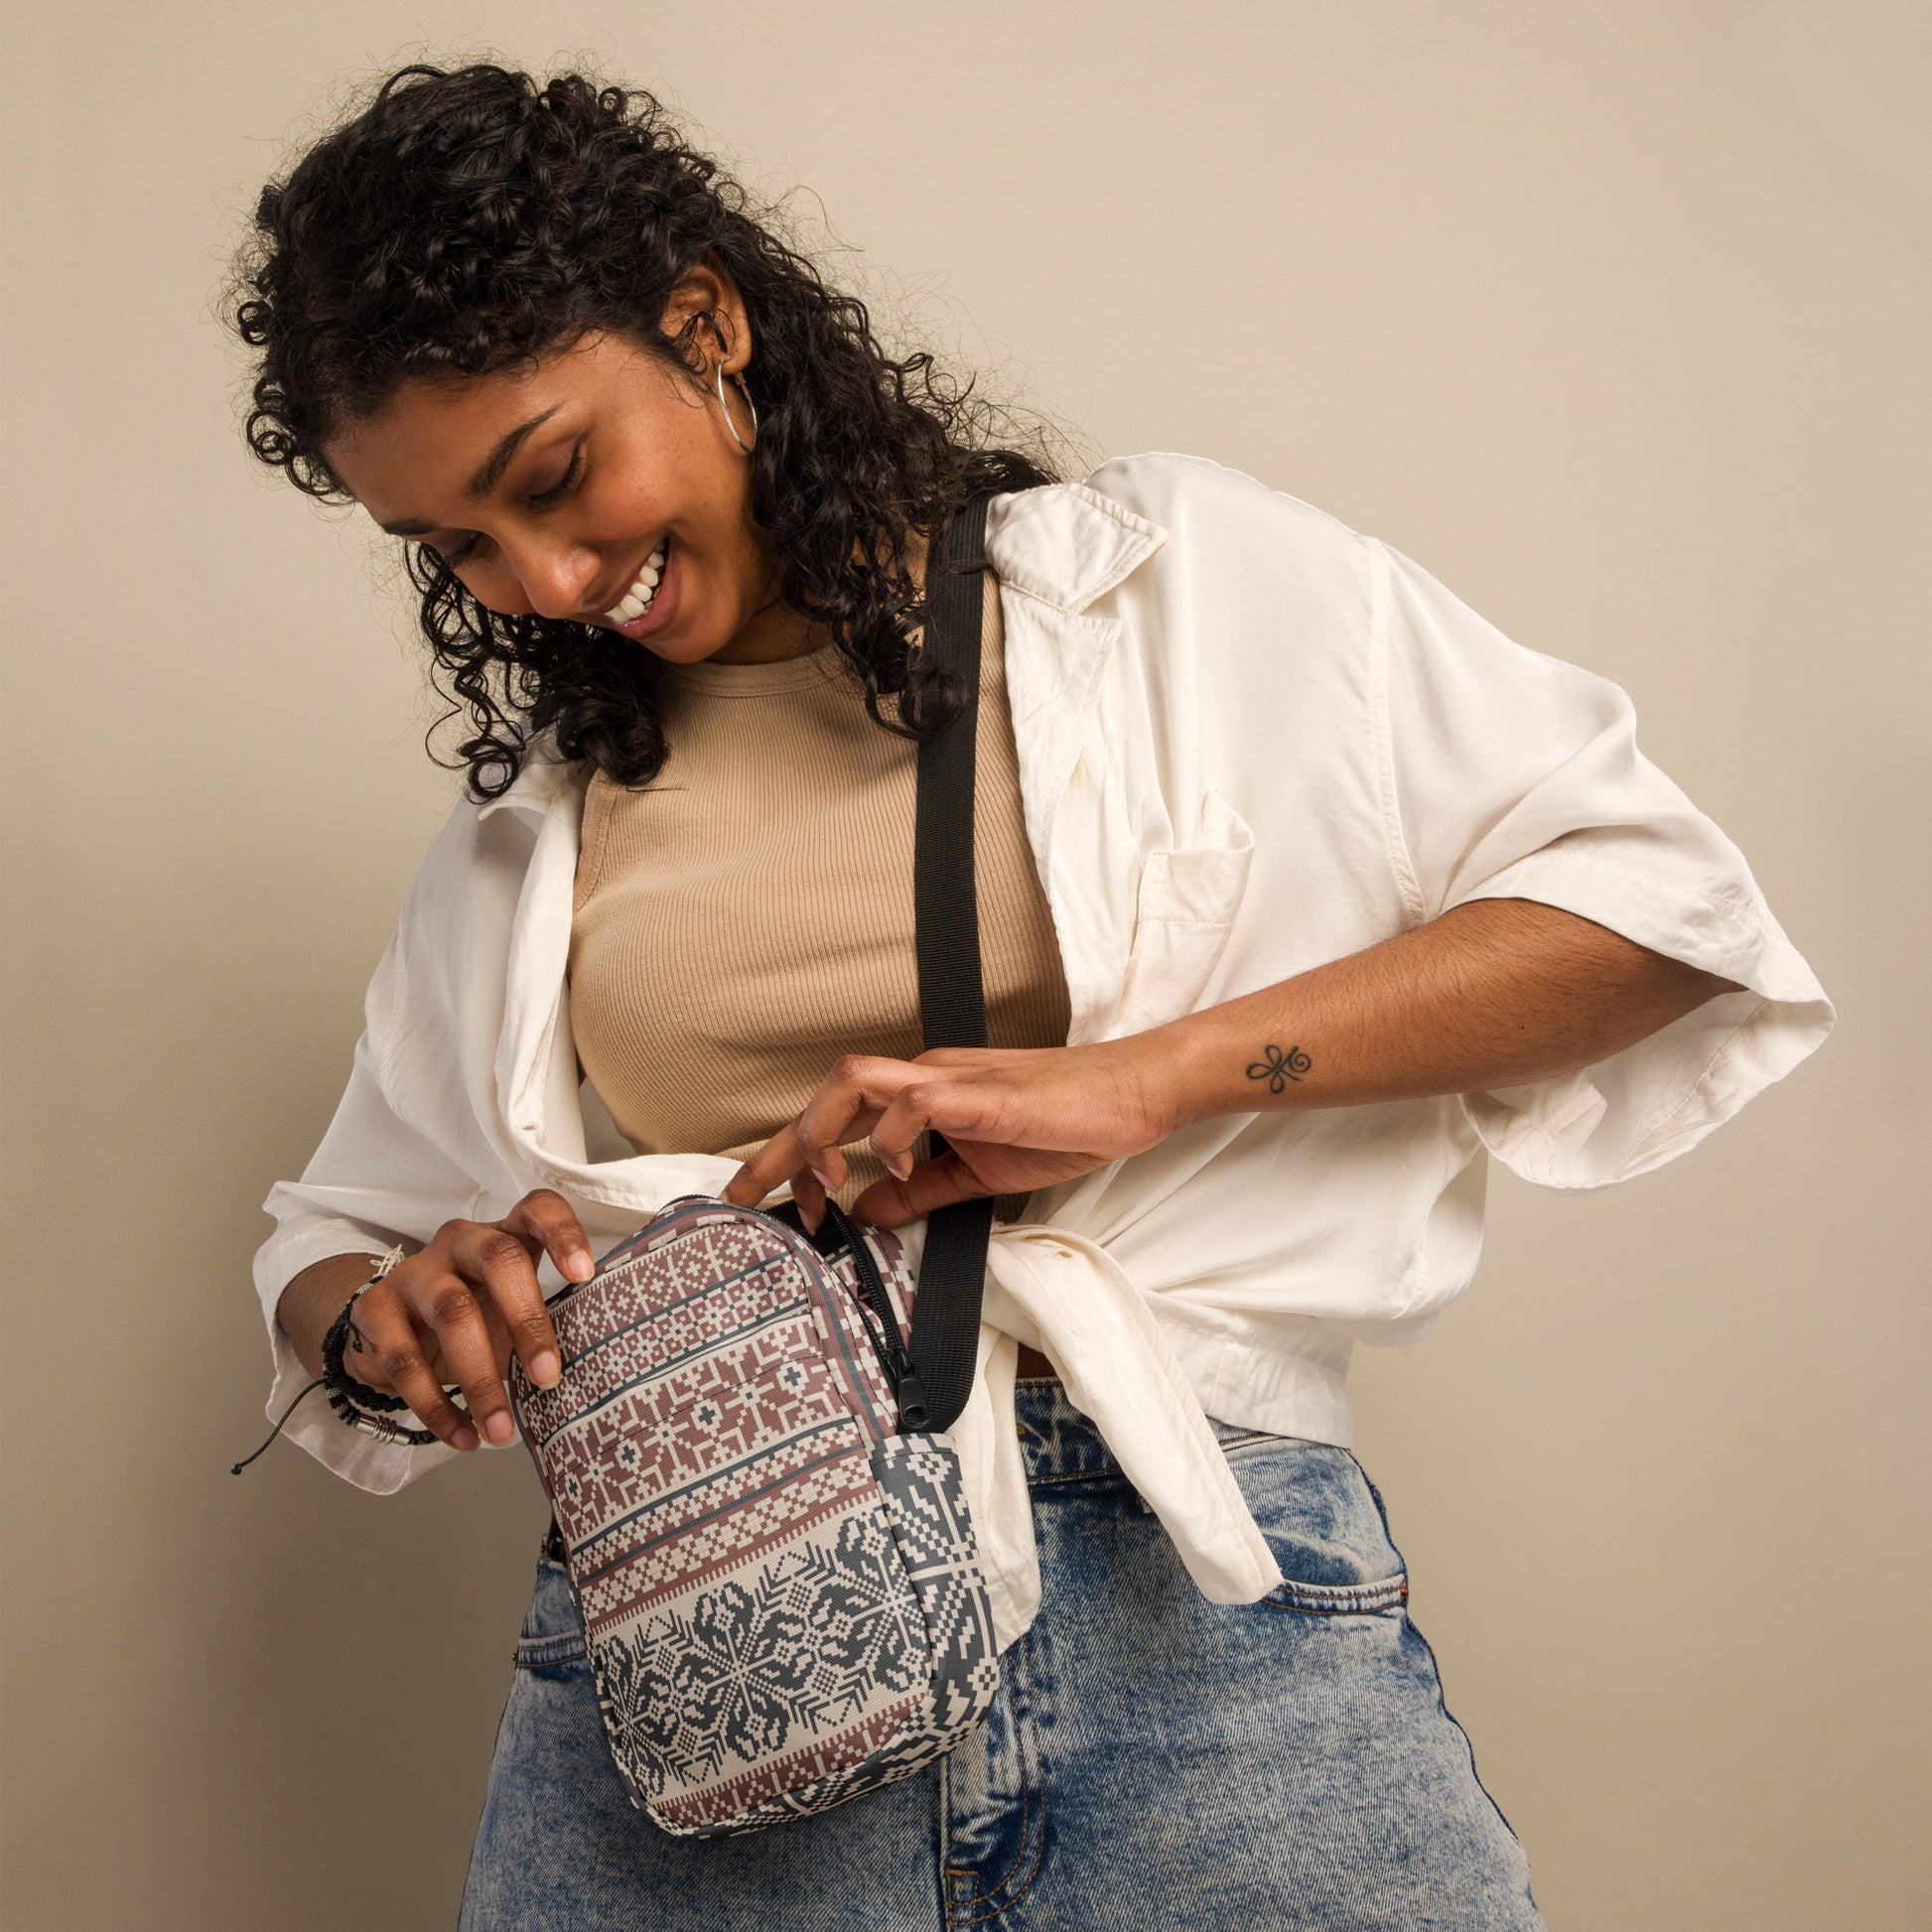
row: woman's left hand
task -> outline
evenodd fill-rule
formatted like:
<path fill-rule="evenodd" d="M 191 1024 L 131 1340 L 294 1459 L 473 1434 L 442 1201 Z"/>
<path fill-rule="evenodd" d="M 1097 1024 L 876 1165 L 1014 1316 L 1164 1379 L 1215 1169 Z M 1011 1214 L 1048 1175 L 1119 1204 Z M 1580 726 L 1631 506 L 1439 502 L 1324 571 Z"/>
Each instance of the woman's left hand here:
<path fill-rule="evenodd" d="M 842 1055 L 804 1110 L 740 1169 L 721 1196 L 738 1205 L 754 1205 L 788 1180 L 806 1225 L 814 1230 L 823 1218 L 827 1193 L 843 1185 L 849 1174 L 842 1145 L 865 1137 L 892 1173 L 859 1194 L 851 1210 L 880 1226 L 895 1227 L 956 1200 L 1024 1191 L 1048 1185 L 1157 1146 L 1181 1123 L 1172 1074 L 1143 1035 L 1095 1044 L 1039 1049 L 933 1047 L 911 1061 L 862 1054 Z M 949 1146 L 939 1159 L 914 1163 L 909 1149 L 928 1127 L 943 1134 Z"/>

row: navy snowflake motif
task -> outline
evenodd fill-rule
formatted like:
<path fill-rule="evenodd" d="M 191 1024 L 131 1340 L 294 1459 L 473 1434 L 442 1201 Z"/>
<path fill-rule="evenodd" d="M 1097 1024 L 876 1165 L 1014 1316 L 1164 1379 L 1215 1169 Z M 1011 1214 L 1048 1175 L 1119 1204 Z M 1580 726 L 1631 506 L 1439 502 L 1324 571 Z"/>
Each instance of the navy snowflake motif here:
<path fill-rule="evenodd" d="M 811 1544 L 786 1554 L 747 1583 L 733 1578 L 701 1595 L 688 1614 L 669 1613 L 633 1640 L 612 1639 L 601 1694 L 650 1795 L 719 1774 L 734 1761 L 759 1761 L 830 1728 L 867 1706 L 877 1693 L 903 1694 L 929 1679 L 931 1662 L 918 1609 L 900 1571 L 890 1533 L 878 1517 L 846 1517 L 831 1545 Z"/>
<path fill-rule="evenodd" d="M 650 1798 L 662 1795 L 672 1784 L 702 1773 L 703 1767 L 691 1761 L 685 1747 L 686 1726 L 678 1709 L 675 1686 L 642 1647 L 635 1648 L 619 1638 L 607 1647 L 604 1666 L 598 1674 L 597 1689 L 604 1716 L 614 1735 L 623 1741 L 620 1756 Z"/>

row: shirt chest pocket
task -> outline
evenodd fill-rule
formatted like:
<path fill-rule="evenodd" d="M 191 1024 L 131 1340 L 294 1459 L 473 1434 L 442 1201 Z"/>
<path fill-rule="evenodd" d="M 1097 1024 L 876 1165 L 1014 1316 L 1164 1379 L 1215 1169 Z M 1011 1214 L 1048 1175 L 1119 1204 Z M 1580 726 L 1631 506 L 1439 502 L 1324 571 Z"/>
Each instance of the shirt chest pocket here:
<path fill-rule="evenodd" d="M 1198 844 L 1154 852 L 1143 861 L 1137 888 L 1134 934 L 1118 1008 L 1099 1037 L 1109 1038 L 1146 1031 L 1193 1011 L 1223 951 L 1248 882 L 1255 842 L 1251 828 L 1218 791 L 1209 790 L 1203 799 Z"/>

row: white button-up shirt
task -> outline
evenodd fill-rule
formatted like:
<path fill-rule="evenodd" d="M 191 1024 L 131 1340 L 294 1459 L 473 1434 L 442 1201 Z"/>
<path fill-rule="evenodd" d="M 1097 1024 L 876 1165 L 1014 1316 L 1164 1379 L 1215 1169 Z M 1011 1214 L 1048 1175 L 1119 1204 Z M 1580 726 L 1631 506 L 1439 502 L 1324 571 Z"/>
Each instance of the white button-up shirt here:
<path fill-rule="evenodd" d="M 1251 1601 L 1281 1580 L 1204 1419 L 1345 1445 L 1350 1347 L 1416 1338 L 1472 1278 L 1480 1247 L 1486 1153 L 1543 1185 L 1591 1188 L 1643 1173 L 1683 1153 L 1822 1042 L 1836 1014 L 1731 843 L 1637 748 L 1629 699 L 1605 678 L 1512 642 L 1402 553 L 1290 496 L 1205 460 L 1155 453 L 1107 463 L 1084 481 L 995 498 L 988 519 L 1026 828 L 1055 927 L 1070 997 L 1069 1045 L 1126 1035 L 1284 980 L 1486 897 L 1556 904 L 1740 985 L 1586 1070 L 1507 1089 L 1340 1108 L 1218 1115 L 1185 1127 L 1155 1148 L 1033 1194 L 1025 1220 L 993 1230 L 975 1394 L 955 1428 L 1003 1648 L 1032 1621 L 1039 1585 L 1012 1399 L 1018 1343 L 1044 1350 L 1212 1599 Z M 275 1185 L 264 1206 L 278 1223 L 254 1263 L 276 1370 L 265 1413 L 277 1417 L 307 1379 L 274 1315 L 286 1282 L 319 1258 L 429 1240 L 449 1218 L 495 1219 L 537 1185 L 565 1196 L 603 1250 L 680 1193 L 721 1191 L 741 1164 L 715 1155 L 633 1155 L 579 1081 L 564 981 L 586 772 L 536 755 L 501 798 L 458 803 L 428 850 L 372 981 L 346 1093 L 303 1178 Z M 292 1439 L 359 1487 L 390 1492 L 459 1451 L 381 1444 L 342 1424 L 315 1395 L 288 1425 Z M 924 1222 L 899 1230 L 916 1270 Z"/>

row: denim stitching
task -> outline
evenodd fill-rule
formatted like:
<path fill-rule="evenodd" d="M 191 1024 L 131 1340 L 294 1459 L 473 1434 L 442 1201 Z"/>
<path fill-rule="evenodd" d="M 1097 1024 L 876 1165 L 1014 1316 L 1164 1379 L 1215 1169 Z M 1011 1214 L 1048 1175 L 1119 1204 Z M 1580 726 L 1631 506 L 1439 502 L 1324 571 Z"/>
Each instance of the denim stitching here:
<path fill-rule="evenodd" d="M 1522 1849 L 1520 1839 L 1496 1800 L 1483 1782 L 1475 1762 L 1473 1744 L 1466 1731 L 1448 1710 L 1440 1665 L 1432 1645 L 1407 1609 L 1405 1600 L 1401 1619 L 1423 1644 L 1429 1656 L 1437 1682 L 1436 1693 L 1438 1708 L 1461 1737 L 1468 1756 L 1471 1775 L 1511 1839 Z M 1375 1503 L 1383 1522 L 1385 1533 L 1406 1578 L 1406 1562 L 1394 1540 L 1382 1494 L 1352 1451 L 1344 1450 L 1355 1464 Z M 1525 1889 L 1534 1910 L 1535 1900 L 1527 1878 L 1527 1857 L 1525 1853 Z"/>
<path fill-rule="evenodd" d="M 1009 1880 L 1025 1855 L 1031 1799 L 1025 1773 L 1025 1750 L 1020 1753 L 1022 1768 L 1022 1844 L 1013 1863 L 993 1886 L 983 1887 L 978 1885 L 979 1872 L 977 1866 L 947 1864 L 946 1871 L 948 1880 L 955 1876 L 967 1877 L 975 1880 L 975 1888 L 962 1902 L 971 1906 Z M 1017 1658 L 1030 1642 L 1030 1633 L 1025 1633 L 1000 1661 L 1003 1675 L 1012 1678 L 1017 1676 Z M 947 1890 L 948 1923 L 971 1921 L 954 1921 L 951 1916 L 953 1902 L 949 1883 Z M 1013 1699 L 1016 1711 L 1018 1716 L 1018 1701 Z M 1016 1743 L 1018 1743 L 1018 1726 L 1016 1723 Z"/>
<path fill-rule="evenodd" d="M 980 1924 L 999 1915 L 1025 1897 L 1036 1879 L 1043 1860 L 1045 1798 L 1043 1774 L 1031 1781 L 1026 1776 L 1027 1753 L 1022 1749 L 1022 1844 L 1013 1863 L 992 1886 L 977 1888 L 978 1871 L 973 1867 L 947 1866 L 947 1880 L 957 1874 L 975 1879 L 977 1887 L 961 1902 L 969 1908 L 981 1905 L 1013 1881 L 1033 1834 L 1033 1795 L 1037 1791 L 1037 1839 L 1033 1865 L 1019 1889 L 990 1909 L 964 1918 L 956 1917 L 949 1883 L 946 1898 L 947 1926 L 956 1927 Z M 1032 1760 L 1035 1773 L 1040 1773 L 1042 1761 L 1039 1753 L 1029 1630 L 1014 1648 L 1025 1655 L 1028 1679 L 1025 1725 L 1032 1737 Z"/>
<path fill-rule="evenodd" d="M 537 1560 L 538 1582 L 523 1622 L 512 1661 L 517 1668 L 545 1668 L 588 1659 L 587 1639 L 573 1595 L 570 1612 L 578 1627 L 546 1634 L 529 1628 L 537 1619 L 544 1570 L 554 1570 L 570 1589 L 567 1565 L 540 1553 Z"/>
<path fill-rule="evenodd" d="M 1470 1774 L 1510 1838 L 1522 1850 L 1520 1839 L 1494 1797 L 1483 1782 L 1475 1763 L 1473 1745 L 1466 1731 L 1448 1710 L 1439 1661 L 1431 1643 L 1405 1609 L 1403 1613 L 1403 1621 L 1422 1643 L 1430 1658 L 1437 1685 L 1436 1693 L 1438 1710 L 1461 1738 L 1468 1757 Z M 1525 1890 L 1534 1909 L 1535 1903 L 1527 1877 L 1527 1856 L 1525 1852 Z"/>
<path fill-rule="evenodd" d="M 1356 1586 L 1321 1586 L 1285 1582 L 1258 1599 L 1261 1606 L 1316 1615 L 1374 1614 L 1399 1606 L 1408 1599 L 1409 1586 L 1406 1575 L 1379 1584 Z"/>
<path fill-rule="evenodd" d="M 1221 1440 L 1219 1447 L 1230 1461 L 1237 1460 L 1237 1452 L 1258 1451 L 1273 1448 L 1298 1449 L 1334 1447 L 1330 1445 L 1313 1443 L 1305 1439 L 1278 1436 L 1265 1432 L 1256 1431 Z M 1246 1459 L 1245 1453 L 1239 1453 L 1238 1459 Z"/>
<path fill-rule="evenodd" d="M 564 1634 L 555 1636 L 520 1640 L 512 1659 L 518 1668 L 541 1668 L 584 1659 L 588 1654 L 584 1638 L 577 1635 Z"/>
<path fill-rule="evenodd" d="M 1048 1473 L 1030 1471 L 1026 1479 L 1030 1486 L 1100 1480 L 1111 1478 L 1126 1480 L 1125 1472 L 1112 1457 L 1097 1468 Z M 1258 1445 L 1301 1445 L 1301 1439 L 1283 1437 L 1261 1430 L 1249 1430 L 1216 1441 L 1223 1453 L 1235 1449 L 1245 1449 Z M 1054 1450 L 1063 1450 L 1064 1446 L 1056 1430 L 1052 1444 Z M 1038 1437 L 1040 1432 L 1028 1428 L 1028 1437 Z"/>
<path fill-rule="evenodd" d="M 982 1886 L 979 1881 L 981 1874 L 976 1866 L 947 1866 L 947 1877 L 961 1876 L 973 1880 L 973 1889 L 958 1903 L 968 1908 L 978 1906 L 1011 1881 L 1026 1855 L 1031 1836 L 1032 1786 L 1026 1775 L 1026 1753 L 1023 1745 L 1019 1752 L 1022 1790 L 1021 1843 L 1012 1864 L 991 1886 Z M 993 1911 L 962 1919 L 954 1916 L 954 1902 L 949 1881 L 947 1892 L 947 1922 L 949 1926 L 971 1925 L 998 1914 L 1004 1907 L 994 1906 Z M 1013 1650 L 1017 1653 L 1028 1648 L 1029 1636 L 1025 1634 Z M 1031 1671 L 1029 1667 L 1029 1707 L 1031 1703 Z M 1017 1662 L 1011 1670 L 1017 1680 Z M 1016 1743 L 1020 1744 L 1019 1731 L 1016 1725 Z"/>

